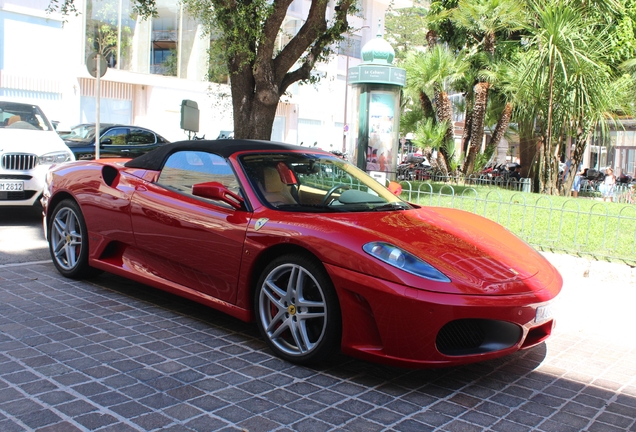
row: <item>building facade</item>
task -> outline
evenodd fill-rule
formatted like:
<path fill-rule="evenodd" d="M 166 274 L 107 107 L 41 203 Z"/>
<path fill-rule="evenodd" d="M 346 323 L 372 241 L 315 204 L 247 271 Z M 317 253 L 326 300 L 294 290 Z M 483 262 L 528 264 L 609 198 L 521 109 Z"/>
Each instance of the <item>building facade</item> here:
<path fill-rule="evenodd" d="M 80 14 L 67 16 L 45 13 L 50 0 L 0 0 L 0 96 L 40 105 L 50 119 L 59 122 L 62 129 L 81 123 L 90 123 L 96 120 L 95 80 L 87 70 L 86 59 L 97 51 L 106 61 L 109 69 L 101 80 L 100 103 L 100 121 L 135 125 L 150 128 L 172 141 L 187 139 L 187 133 L 180 129 L 181 102 L 186 99 L 197 102 L 200 112 L 199 137 L 216 138 L 220 132 L 233 130 L 230 90 L 226 82 L 212 83 L 208 81 L 210 66 L 209 55 L 210 37 L 206 36 L 202 24 L 185 12 L 178 0 L 156 0 L 158 15 L 147 20 L 137 16 L 133 10 L 134 0 L 74 0 Z M 321 79 L 317 85 L 295 83 L 279 104 L 272 134 L 273 140 L 339 150 L 342 146 L 346 120 L 346 76 L 348 68 L 361 62 L 360 47 L 376 35 L 378 22 L 382 22 L 390 0 L 361 0 L 361 12 L 349 20 L 357 30 L 339 46 L 338 52 L 329 63 L 317 65 L 315 72 Z M 295 0 L 289 8 L 280 39 L 281 45 L 301 27 L 310 6 L 310 0 Z"/>

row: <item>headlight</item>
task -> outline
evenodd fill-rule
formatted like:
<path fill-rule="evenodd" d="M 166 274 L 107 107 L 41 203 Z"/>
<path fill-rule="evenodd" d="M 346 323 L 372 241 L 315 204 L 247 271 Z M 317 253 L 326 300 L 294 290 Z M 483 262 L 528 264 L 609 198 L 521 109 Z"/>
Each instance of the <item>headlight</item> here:
<path fill-rule="evenodd" d="M 61 163 L 66 162 L 71 160 L 72 153 L 66 152 L 54 152 L 52 153 L 48 153 L 39 157 L 38 160 L 38 164 L 43 165 L 48 165 Z"/>
<path fill-rule="evenodd" d="M 429 264 L 417 257 L 391 244 L 382 242 L 372 242 L 364 245 L 363 250 L 370 255 L 392 266 L 421 277 L 432 280 L 442 282 L 450 282 L 449 278 Z"/>

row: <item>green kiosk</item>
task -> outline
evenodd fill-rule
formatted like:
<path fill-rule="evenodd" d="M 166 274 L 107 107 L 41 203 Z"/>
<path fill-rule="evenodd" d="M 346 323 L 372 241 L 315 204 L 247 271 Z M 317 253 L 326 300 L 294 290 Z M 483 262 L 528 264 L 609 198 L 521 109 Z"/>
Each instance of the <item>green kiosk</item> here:
<path fill-rule="evenodd" d="M 394 180 L 399 150 L 399 130 L 401 90 L 406 83 L 406 73 L 404 69 L 392 66 L 395 53 L 390 44 L 383 39 L 379 31 L 377 37 L 366 44 L 362 49 L 363 63 L 348 69 L 348 96 L 347 105 L 349 109 L 347 115 L 352 121 L 348 128 L 345 150 L 350 161 L 385 185 L 388 180 Z"/>

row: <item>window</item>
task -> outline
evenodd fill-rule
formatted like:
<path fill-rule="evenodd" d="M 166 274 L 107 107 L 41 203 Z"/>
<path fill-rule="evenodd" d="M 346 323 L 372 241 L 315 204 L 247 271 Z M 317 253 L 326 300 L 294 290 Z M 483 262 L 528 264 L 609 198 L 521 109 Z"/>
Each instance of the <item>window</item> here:
<path fill-rule="evenodd" d="M 113 128 L 104 133 L 99 141 L 105 144 L 118 145 L 122 146 L 127 144 L 128 128 Z M 111 140 L 106 142 L 105 140 Z"/>
<path fill-rule="evenodd" d="M 217 155 L 199 151 L 181 151 L 171 155 L 166 162 L 157 182 L 160 185 L 188 195 L 192 195 L 192 186 L 195 184 L 209 182 L 219 182 L 233 192 L 240 195 L 240 187 L 232 169 L 225 159 Z M 225 207 L 231 208 L 228 204 L 218 201 L 216 203 Z"/>
<path fill-rule="evenodd" d="M 130 134 L 128 138 L 128 144 L 133 145 L 146 145 L 155 143 L 155 135 L 151 132 L 146 130 L 133 128 L 130 130 Z"/>
<path fill-rule="evenodd" d="M 7 127 L 25 129 L 51 130 L 48 122 L 38 107 L 33 105 L 8 102 L 0 102 L 0 128 Z"/>

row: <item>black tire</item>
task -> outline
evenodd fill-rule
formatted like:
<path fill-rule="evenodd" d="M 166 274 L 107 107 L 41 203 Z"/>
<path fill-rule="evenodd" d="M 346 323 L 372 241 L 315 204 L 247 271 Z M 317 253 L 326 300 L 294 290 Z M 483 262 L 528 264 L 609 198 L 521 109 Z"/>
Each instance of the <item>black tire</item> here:
<path fill-rule="evenodd" d="M 303 255 L 289 254 L 277 258 L 266 267 L 258 281 L 254 297 L 254 310 L 259 331 L 272 351 L 278 356 L 288 361 L 299 364 L 313 364 L 319 362 L 339 348 L 341 341 L 341 314 L 336 292 L 330 279 L 321 264 L 315 260 Z M 289 282 L 295 279 L 295 284 Z"/>
<path fill-rule="evenodd" d="M 48 228 L 48 239 L 50 255 L 55 266 L 62 275 L 68 278 L 78 279 L 96 276 L 100 271 L 88 266 L 88 255 L 89 251 L 87 230 L 84 218 L 78 204 L 73 199 L 65 199 L 56 206 L 50 218 Z"/>

